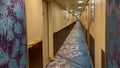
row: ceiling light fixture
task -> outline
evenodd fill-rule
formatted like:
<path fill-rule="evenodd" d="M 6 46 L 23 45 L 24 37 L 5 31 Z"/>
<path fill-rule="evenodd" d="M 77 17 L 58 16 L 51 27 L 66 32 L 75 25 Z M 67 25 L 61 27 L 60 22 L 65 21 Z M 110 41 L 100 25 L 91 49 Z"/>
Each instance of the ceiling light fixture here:
<path fill-rule="evenodd" d="M 78 1 L 78 3 L 83 3 L 83 1 Z"/>
<path fill-rule="evenodd" d="M 91 4 L 94 4 L 94 0 L 91 0 Z"/>
<path fill-rule="evenodd" d="M 80 9 L 83 7 L 78 7 Z"/>
<path fill-rule="evenodd" d="M 91 8 L 94 9 L 94 5 L 92 5 Z"/>
<path fill-rule="evenodd" d="M 73 12 L 73 10 L 70 10 L 70 12 Z"/>
<path fill-rule="evenodd" d="M 79 14 L 76 14 L 78 13 L 74 14 L 76 16 Z"/>

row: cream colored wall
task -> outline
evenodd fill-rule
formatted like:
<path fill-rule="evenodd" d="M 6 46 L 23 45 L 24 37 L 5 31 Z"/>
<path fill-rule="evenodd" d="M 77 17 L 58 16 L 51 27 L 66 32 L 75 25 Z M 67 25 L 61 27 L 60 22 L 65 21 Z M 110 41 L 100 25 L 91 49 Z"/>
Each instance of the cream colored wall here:
<path fill-rule="evenodd" d="M 102 0 L 101 4 L 102 3 L 101 9 L 102 8 L 101 14 L 102 12 L 101 16 L 102 14 L 102 25 L 101 26 L 102 30 L 101 33 L 102 31 L 102 36 L 103 36 L 101 41 L 102 43 L 102 48 L 105 53 L 105 45 L 106 37 L 105 39 L 106 35 L 106 0 Z"/>
<path fill-rule="evenodd" d="M 68 17 L 69 19 L 68 24 L 68 25 L 74 22 L 75 20 L 74 21 L 74 17 L 71 12 L 70 14 L 69 12 Z"/>
<path fill-rule="evenodd" d="M 72 14 L 70 14 L 67 12 L 65 12 L 65 9 L 60 6 L 56 3 L 51 1 L 48 3 L 48 16 L 49 24 L 48 26 L 49 32 L 48 36 L 49 34 L 49 39 L 50 40 L 46 40 L 47 35 L 46 37 L 44 33 L 46 33 L 46 28 L 42 28 L 44 27 L 48 24 L 44 24 L 45 20 L 43 17 L 43 12 L 45 9 L 45 13 L 47 9 L 41 7 L 45 7 L 45 5 L 42 5 L 42 0 L 26 0 L 26 14 L 27 30 L 27 37 L 28 45 L 33 44 L 40 41 L 43 41 L 43 66 L 45 68 L 45 67 L 47 63 L 47 59 L 53 59 L 53 36 L 54 32 L 56 32 L 62 29 L 73 22 L 73 18 Z M 48 44 L 44 43 L 47 42 L 48 42 L 48 41 L 50 42 Z M 46 46 L 49 44 L 49 48 Z M 50 49 L 48 50 L 50 51 L 44 49 L 48 49 L 47 48 Z M 69 18 L 69 20 L 66 19 Z M 30 47 L 29 45 L 28 47 Z M 49 55 L 48 53 L 49 52 Z"/>
<path fill-rule="evenodd" d="M 41 41 L 42 39 L 42 31 L 43 23 L 42 25 L 43 21 L 43 20 L 42 16 L 43 18 L 42 11 L 42 0 L 26 0 L 26 14 L 27 28 L 27 37 L 28 45 L 34 43 L 38 41 Z"/>
<path fill-rule="evenodd" d="M 54 25 L 53 23 L 54 28 L 53 26 L 53 31 L 56 32 L 62 29 L 74 21 L 71 19 L 73 18 L 72 14 L 68 13 L 65 9 L 55 2 L 53 2 L 53 11 L 54 9 L 53 14 L 54 12 L 53 17 L 53 21 Z"/>
<path fill-rule="evenodd" d="M 27 38 L 28 42 L 28 45 L 34 43 L 38 41 L 41 41 L 42 39 L 43 30 L 42 32 L 43 29 L 43 25 L 42 21 L 43 23 L 43 19 L 42 4 L 42 0 L 32 0 L 30 1 L 26 0 L 26 14 L 27 28 L 27 36 L 28 40 Z M 54 2 L 52 3 L 53 5 L 53 10 L 55 10 L 51 12 L 55 13 L 53 15 L 53 25 L 52 23 L 53 27 L 53 32 L 56 32 L 62 29 L 73 22 L 72 18 L 73 20 L 73 18 L 72 14 L 67 13 L 69 12 L 64 12 L 67 11 L 56 3 Z M 66 19 L 69 18 L 69 20 Z"/>
<path fill-rule="evenodd" d="M 54 14 L 53 10 L 54 12 L 53 7 L 54 7 L 53 2 L 49 2 L 48 5 L 48 14 L 49 26 L 48 24 L 49 28 L 49 55 L 50 59 L 53 59 L 54 58 L 53 53 L 54 53 L 53 46 L 54 48 L 53 43 L 53 23 L 54 25 L 53 21 L 54 17 L 53 19 Z"/>
<path fill-rule="evenodd" d="M 96 66 L 95 67 L 97 68 L 101 68 L 101 60 L 102 62 L 101 57 L 101 48 L 105 53 L 105 34 L 106 26 L 105 28 L 106 20 L 105 22 L 106 18 L 105 20 L 106 12 L 106 0 L 95 0 L 95 18 L 96 28 L 99 28 L 97 29 L 96 30 L 96 40 L 97 38 L 95 45 L 96 45 L 95 50 L 95 57 L 96 55 L 95 62 Z M 98 60 L 99 58 L 99 62 Z"/>
<path fill-rule="evenodd" d="M 105 17 L 106 13 L 105 15 L 106 9 L 106 0 L 95 0 L 95 21 L 90 23 L 90 34 L 94 37 L 95 41 L 95 68 L 102 68 L 101 65 L 102 60 L 101 57 L 101 50 L 105 51 L 105 29 L 106 31 L 105 26 Z M 85 23 L 87 21 L 83 20 L 86 16 L 85 12 L 83 12 L 80 18 L 81 18 L 82 23 Z M 88 16 L 90 13 L 91 12 L 88 12 Z M 83 25 L 86 26 L 86 24 Z M 90 17 L 89 15 L 88 17 Z"/>
<path fill-rule="evenodd" d="M 90 25 L 90 33 L 95 39 L 95 23 L 92 21 L 91 23 L 91 11 L 90 7 L 91 9 L 90 5 L 87 5 L 85 9 L 82 14 L 81 13 L 80 19 L 84 27 L 88 30 L 88 25 Z M 87 17 L 87 21 L 86 19 Z M 85 11 L 86 10 L 88 11 Z"/>
<path fill-rule="evenodd" d="M 48 19 L 48 15 L 47 2 L 46 1 L 42 1 L 43 13 L 43 33 L 42 31 L 43 35 L 43 40 L 42 38 L 43 42 L 42 51 L 43 49 L 42 53 L 43 51 L 43 68 L 46 68 L 47 63 L 48 65 L 49 59 L 49 29 L 48 25 L 49 27 L 48 23 L 49 25 Z"/>
<path fill-rule="evenodd" d="M 88 18 L 89 12 L 88 14 L 89 6 L 86 6 L 86 7 L 84 11 L 80 17 L 80 19 L 83 25 L 87 30 L 88 28 Z"/>
<path fill-rule="evenodd" d="M 101 40 L 101 33 L 102 35 L 101 30 L 101 23 L 102 25 L 101 21 L 102 23 L 101 18 L 102 14 L 101 16 L 101 9 L 102 11 L 101 6 L 101 0 L 95 0 L 95 26 L 96 30 L 95 34 L 96 32 L 95 37 L 95 67 L 97 68 L 101 68 L 101 45 L 102 47 Z"/>

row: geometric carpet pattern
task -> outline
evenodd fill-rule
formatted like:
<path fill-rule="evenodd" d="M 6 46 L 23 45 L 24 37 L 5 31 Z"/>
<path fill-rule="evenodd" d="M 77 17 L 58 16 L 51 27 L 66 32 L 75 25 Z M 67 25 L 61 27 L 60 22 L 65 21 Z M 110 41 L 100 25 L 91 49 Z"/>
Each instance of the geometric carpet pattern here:
<path fill-rule="evenodd" d="M 89 54 L 88 49 L 84 36 L 82 29 L 82 28 L 79 21 L 78 20 L 68 36 L 64 42 L 62 46 L 56 55 L 54 60 L 48 64 L 47 68 L 92 68 L 92 64 L 91 59 Z"/>

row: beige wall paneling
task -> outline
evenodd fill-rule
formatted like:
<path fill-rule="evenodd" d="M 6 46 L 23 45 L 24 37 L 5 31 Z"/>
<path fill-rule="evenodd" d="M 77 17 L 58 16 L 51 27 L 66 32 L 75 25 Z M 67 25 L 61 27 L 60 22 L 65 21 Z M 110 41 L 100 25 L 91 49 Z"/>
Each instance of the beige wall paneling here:
<path fill-rule="evenodd" d="M 89 51 L 90 49 L 90 32 L 91 20 L 90 15 L 91 17 L 90 12 L 90 7 L 89 2 L 88 0 L 87 12 L 87 40 Z"/>
<path fill-rule="evenodd" d="M 33 44 L 37 42 L 42 40 L 42 32 L 43 28 L 42 30 L 43 23 L 42 10 L 42 0 L 26 0 L 26 14 L 27 28 L 27 37 L 28 45 Z"/>
<path fill-rule="evenodd" d="M 53 53 L 54 53 L 53 46 L 53 23 L 54 25 L 53 20 L 53 10 L 54 12 L 53 7 L 53 2 L 51 1 L 49 2 L 48 3 L 48 16 L 49 20 L 48 18 L 49 23 L 48 21 L 49 25 L 48 28 L 49 26 L 49 58 L 52 60 L 54 58 Z"/>
<path fill-rule="evenodd" d="M 48 16 L 49 20 L 48 18 L 49 22 L 49 53 L 52 60 L 53 58 L 53 34 L 58 31 L 62 29 L 70 24 L 71 24 L 71 22 L 73 23 L 73 21 L 70 21 L 67 20 L 69 16 L 70 18 L 74 17 L 70 14 L 69 15 L 67 11 L 66 13 L 66 10 L 57 3 L 53 1 L 49 1 L 51 2 L 48 2 Z"/>
<path fill-rule="evenodd" d="M 46 1 L 42 1 L 43 11 L 43 49 L 42 47 L 43 51 L 43 68 L 45 68 L 47 65 L 49 61 L 49 28 L 48 15 L 48 9 L 47 2 Z"/>
<path fill-rule="evenodd" d="M 102 31 L 101 30 L 102 36 L 101 43 L 102 47 L 101 47 L 104 52 L 106 53 L 106 49 L 105 51 L 106 47 L 106 0 L 103 0 L 101 1 L 102 5 L 102 12 L 101 10 L 102 14 L 102 22 L 100 23 L 102 23 L 101 27 Z M 106 62 L 103 61 L 106 61 L 106 59 L 103 59 L 107 57 L 105 56 L 103 56 L 102 58 L 102 62 L 103 62 L 105 63 L 102 63 L 103 67 L 106 67 Z"/>
<path fill-rule="evenodd" d="M 95 29 L 96 27 L 95 36 L 95 68 L 101 68 L 101 0 L 95 0 Z"/>
<path fill-rule="evenodd" d="M 53 28 L 54 26 L 53 30 L 54 28 L 54 32 L 56 32 L 60 30 L 65 27 L 65 26 L 67 22 L 65 19 L 64 21 L 64 19 L 66 15 L 65 16 L 66 12 L 61 6 L 58 6 L 60 5 L 54 2 L 53 3 L 53 11 L 54 9 L 53 14 L 54 12 L 53 16 L 54 20 L 53 18 L 54 23 Z"/>
<path fill-rule="evenodd" d="M 27 31 L 26 29 L 27 33 L 27 48 L 28 48 L 32 47 L 30 45 L 38 42 L 42 40 L 42 31 L 43 21 L 42 17 L 43 19 L 42 14 L 42 0 L 25 0 L 25 5 L 26 9 L 25 7 L 26 13 L 26 21 Z"/>
<path fill-rule="evenodd" d="M 56 32 L 57 32 L 69 25 L 74 22 L 73 15 L 69 13 L 66 9 L 62 7 L 57 3 L 54 1 L 53 2 L 53 6 L 54 4 L 53 9 L 54 10 L 53 13 L 54 13 L 53 16 L 53 23 L 54 21 L 53 27 L 53 31 Z"/>
<path fill-rule="evenodd" d="M 95 24 L 96 28 L 95 41 L 96 39 L 95 44 L 95 68 L 102 68 L 101 65 L 102 65 L 101 63 L 102 61 L 101 52 L 102 48 L 104 52 L 105 50 L 105 29 L 106 31 L 105 24 L 106 24 L 105 19 L 106 13 L 105 15 L 106 9 L 105 10 L 106 4 L 106 0 L 95 0 L 95 23 L 96 25 Z"/>
<path fill-rule="evenodd" d="M 106 32 L 106 0 L 102 0 L 102 28 L 101 26 L 102 30 L 102 37 L 103 35 L 102 40 L 102 48 L 105 53 L 105 44 Z"/>
<path fill-rule="evenodd" d="M 105 29 L 106 31 L 105 26 L 105 22 L 106 18 L 105 20 L 106 13 L 105 15 L 106 9 L 106 0 L 95 0 L 95 21 L 91 21 L 90 25 L 89 22 L 89 19 L 90 21 L 89 17 L 92 17 L 90 16 L 89 15 L 90 14 L 91 15 L 91 13 L 89 9 L 88 12 L 88 22 L 87 20 L 88 23 L 84 23 L 86 22 L 85 17 L 86 16 L 85 11 L 83 12 L 80 18 L 84 26 L 86 26 L 86 24 L 88 28 L 88 25 L 89 25 L 89 29 L 91 30 L 89 30 L 91 35 L 94 37 L 95 41 L 95 68 L 101 68 L 101 60 L 102 62 L 101 55 L 101 50 L 102 48 L 104 52 L 105 50 Z"/>

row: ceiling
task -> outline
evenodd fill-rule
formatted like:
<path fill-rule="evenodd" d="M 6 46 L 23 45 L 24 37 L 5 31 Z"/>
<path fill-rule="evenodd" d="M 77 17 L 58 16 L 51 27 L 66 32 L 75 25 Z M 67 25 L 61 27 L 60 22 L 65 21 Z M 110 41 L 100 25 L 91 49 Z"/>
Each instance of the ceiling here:
<path fill-rule="evenodd" d="M 69 10 L 73 10 L 73 14 L 74 13 L 78 12 L 76 13 L 81 12 L 83 11 L 85 6 L 87 5 L 85 4 L 89 1 L 87 0 L 53 0 L 58 3 L 66 9 Z M 83 3 L 78 3 L 78 1 L 83 1 Z M 83 7 L 80 9 L 78 9 L 78 7 Z"/>

